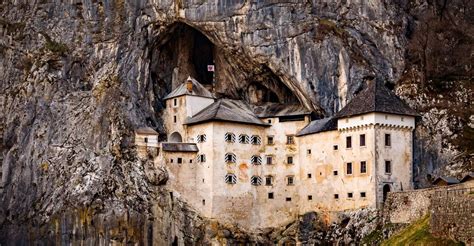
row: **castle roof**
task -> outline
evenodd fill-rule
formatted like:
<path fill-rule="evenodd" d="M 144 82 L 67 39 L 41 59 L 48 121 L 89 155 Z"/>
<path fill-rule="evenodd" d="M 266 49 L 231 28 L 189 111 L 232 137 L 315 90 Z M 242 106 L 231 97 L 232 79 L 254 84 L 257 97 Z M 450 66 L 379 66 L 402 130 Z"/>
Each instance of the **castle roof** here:
<path fill-rule="evenodd" d="M 162 150 L 168 152 L 198 152 L 199 150 L 196 144 L 194 143 L 174 143 L 168 142 L 166 143 L 162 143 Z"/>
<path fill-rule="evenodd" d="M 269 125 L 260 120 L 246 103 L 240 100 L 224 99 L 220 99 L 207 107 L 201 111 L 191 118 L 188 118 L 184 124 L 190 125 L 212 121 L 222 121 L 242 123 L 249 124 L 266 126 Z"/>
<path fill-rule="evenodd" d="M 158 133 L 153 129 L 149 127 L 142 127 L 137 129 L 134 131 L 138 134 L 147 135 L 158 135 Z"/>
<path fill-rule="evenodd" d="M 252 105 L 253 111 L 259 118 L 278 117 L 283 116 L 287 116 L 308 115 L 312 112 L 300 104 L 287 104 L 275 103 L 267 102 L 269 103 L 264 103 L 259 105 L 253 106 Z"/>
<path fill-rule="evenodd" d="M 471 172 L 469 173 L 462 178 L 460 182 L 462 182 L 460 183 L 466 182 L 470 180 L 474 180 L 474 172 Z"/>
<path fill-rule="evenodd" d="M 380 82 L 371 81 L 366 88 L 353 98 L 346 106 L 336 113 L 335 117 L 338 118 L 346 117 L 368 113 L 374 112 L 378 112 L 402 115 L 418 116 L 419 115 L 404 102 L 394 93 L 388 89 L 385 85 Z"/>
<path fill-rule="evenodd" d="M 443 183 L 443 182 L 448 185 L 456 184 L 460 181 L 453 177 L 443 176 L 439 176 L 441 177 L 436 178 L 433 182 L 434 185 L 438 185 Z"/>
<path fill-rule="evenodd" d="M 196 80 L 194 78 L 188 77 L 189 78 L 176 88 L 169 94 L 165 97 L 164 96 L 164 100 L 170 99 L 176 97 L 184 95 L 188 95 L 204 97 L 210 98 L 214 98 L 211 92 L 207 89 L 200 83 Z M 192 88 L 191 92 L 187 89 L 186 82 L 190 80 L 192 84 Z"/>
<path fill-rule="evenodd" d="M 337 119 L 333 117 L 327 117 L 329 118 L 325 118 L 318 120 L 311 121 L 311 122 L 296 134 L 296 136 L 302 136 L 316 133 L 334 130 L 338 129 L 337 128 Z"/>

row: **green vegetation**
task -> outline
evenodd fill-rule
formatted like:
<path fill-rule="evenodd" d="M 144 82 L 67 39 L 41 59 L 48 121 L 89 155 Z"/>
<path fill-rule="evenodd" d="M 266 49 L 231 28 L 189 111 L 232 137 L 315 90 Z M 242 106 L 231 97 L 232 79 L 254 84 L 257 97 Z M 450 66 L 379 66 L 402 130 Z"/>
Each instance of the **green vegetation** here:
<path fill-rule="evenodd" d="M 46 40 L 45 48 L 49 50 L 54 53 L 56 53 L 62 56 L 66 54 L 69 50 L 66 44 L 60 43 L 55 41 L 47 34 L 43 32 L 40 32 Z"/>
<path fill-rule="evenodd" d="M 345 28 L 340 27 L 334 22 L 330 20 L 326 19 L 320 19 L 319 21 L 318 32 L 316 36 L 316 40 L 321 40 L 327 35 L 331 33 L 341 38 L 342 38 L 348 35 L 344 29 Z"/>
<path fill-rule="evenodd" d="M 443 239 L 433 237 L 429 231 L 429 216 L 425 216 L 412 224 L 387 240 L 380 245 L 392 246 L 393 245 L 416 245 L 445 246 L 452 246 L 465 245 L 451 240 Z"/>

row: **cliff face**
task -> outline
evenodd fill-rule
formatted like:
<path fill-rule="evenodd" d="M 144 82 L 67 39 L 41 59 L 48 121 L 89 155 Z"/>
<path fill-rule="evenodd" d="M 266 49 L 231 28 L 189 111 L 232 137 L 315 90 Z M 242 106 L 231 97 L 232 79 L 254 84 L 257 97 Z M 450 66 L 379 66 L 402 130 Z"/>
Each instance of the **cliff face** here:
<path fill-rule="evenodd" d="M 26 236 L 57 235 L 62 227 L 66 233 L 72 231 L 68 217 L 81 228 L 88 224 L 75 209 L 92 211 L 96 229 L 82 235 L 89 238 L 105 236 L 102 240 L 132 240 L 130 236 L 112 239 L 103 235 L 114 235 L 112 228 L 129 225 L 142 233 L 135 237 L 143 241 L 148 230 L 148 219 L 162 220 L 163 224 L 150 227 L 152 231 L 166 235 L 183 224 L 172 219 L 164 221 L 152 207 L 163 192 L 158 184 L 165 182 L 166 173 L 136 159 L 132 136 L 133 128 L 146 125 L 154 127 L 164 133 L 160 118 L 163 105 L 161 98 L 186 76 L 192 75 L 205 84 L 213 85 L 218 95 L 227 97 L 287 102 L 298 101 L 324 115 L 331 115 L 347 103 L 369 78 L 387 81 L 423 116 L 417 131 L 419 136 L 415 144 L 417 180 L 421 186 L 427 182 L 426 175 L 433 172 L 459 174 L 472 168 L 473 140 L 473 92 L 472 73 L 473 5 L 471 1 L 360 1 L 274 1 L 270 3 L 243 1 L 39 1 L 20 1 L 1 3 L 0 35 L 0 123 L 3 127 L 2 197 L 0 203 L 0 241 L 28 240 Z M 216 63 L 215 79 L 201 66 Z M 158 209 L 163 213 L 176 209 L 166 202 Z M 116 216 L 118 223 L 106 218 Z M 185 232 L 190 237 L 196 232 Z"/>

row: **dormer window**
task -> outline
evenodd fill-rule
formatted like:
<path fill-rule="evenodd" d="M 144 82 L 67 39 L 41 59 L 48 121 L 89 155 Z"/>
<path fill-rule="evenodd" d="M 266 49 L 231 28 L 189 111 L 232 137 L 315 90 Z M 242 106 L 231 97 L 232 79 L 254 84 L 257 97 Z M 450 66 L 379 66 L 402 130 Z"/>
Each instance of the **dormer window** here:
<path fill-rule="evenodd" d="M 227 132 L 225 135 L 225 142 L 230 143 L 234 143 L 236 139 L 236 137 L 234 133 Z"/>
<path fill-rule="evenodd" d="M 245 134 L 240 134 L 239 137 L 239 143 L 246 144 L 250 143 L 249 142 L 249 136 Z"/>
<path fill-rule="evenodd" d="M 197 136 L 197 142 L 199 143 L 206 142 L 206 134 L 201 134 Z"/>
<path fill-rule="evenodd" d="M 236 155 L 232 153 L 226 153 L 225 156 L 225 162 L 228 163 L 235 163 L 236 161 Z"/>
<path fill-rule="evenodd" d="M 256 135 L 253 135 L 251 138 L 251 143 L 254 145 L 259 145 L 261 144 L 261 140 L 260 136 Z"/>

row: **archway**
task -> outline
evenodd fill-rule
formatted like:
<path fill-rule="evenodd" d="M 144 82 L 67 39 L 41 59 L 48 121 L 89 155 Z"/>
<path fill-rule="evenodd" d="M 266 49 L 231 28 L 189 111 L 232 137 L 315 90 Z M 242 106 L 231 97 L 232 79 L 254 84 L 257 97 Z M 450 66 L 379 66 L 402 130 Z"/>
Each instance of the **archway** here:
<path fill-rule="evenodd" d="M 182 142 L 182 138 L 181 134 L 177 132 L 173 132 L 171 135 L 170 133 L 169 142 Z"/>
<path fill-rule="evenodd" d="M 389 184 L 385 184 L 383 187 L 383 202 L 385 202 L 387 198 L 388 194 L 389 191 L 390 193 L 391 189 Z"/>

